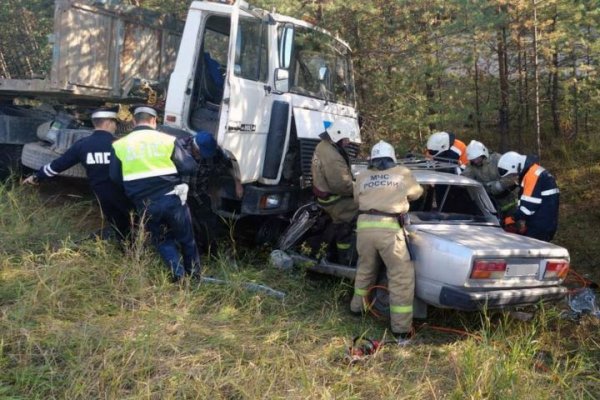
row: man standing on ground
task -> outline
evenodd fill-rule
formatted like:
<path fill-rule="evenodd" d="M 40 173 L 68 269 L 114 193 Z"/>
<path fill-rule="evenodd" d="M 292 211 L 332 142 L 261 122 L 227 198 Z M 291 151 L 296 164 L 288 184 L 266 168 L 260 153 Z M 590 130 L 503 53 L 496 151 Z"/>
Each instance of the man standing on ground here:
<path fill-rule="evenodd" d="M 354 127 L 349 121 L 341 119 L 334 122 L 320 135 L 321 141 L 317 146 L 313 155 L 311 169 L 313 180 L 313 191 L 319 204 L 332 219 L 333 239 L 336 248 L 337 262 L 344 265 L 349 265 L 352 260 L 352 248 L 353 222 L 357 213 L 357 206 L 353 198 L 353 188 L 354 182 L 351 170 L 349 156 L 344 148 L 350 144 L 350 139 L 355 136 Z"/>
<path fill-rule="evenodd" d="M 117 128 L 117 117 L 118 107 L 112 108 L 99 109 L 92 113 L 91 117 L 95 130 L 91 135 L 79 140 L 70 147 L 63 155 L 46 165 L 23 181 L 23 184 L 34 184 L 52 178 L 76 164 L 81 163 L 85 169 L 91 188 L 99 203 L 102 214 L 121 239 L 125 238 L 129 234 L 130 226 L 130 211 L 134 208 L 123 192 L 121 187 L 114 184 L 109 178 L 109 165 L 111 161 L 111 150 L 115 132 Z"/>
<path fill-rule="evenodd" d="M 185 275 L 200 276 L 200 259 L 194 238 L 190 213 L 186 203 L 188 186 L 181 183 L 180 174 L 191 174 L 196 167 L 195 161 L 176 141 L 175 137 L 157 131 L 157 113 L 152 107 L 142 106 L 134 110 L 135 127 L 132 132 L 113 144 L 114 155 L 110 170 L 111 179 L 124 186 L 126 195 L 132 200 L 141 218 L 147 218 L 146 225 L 154 245 L 170 269 L 173 281 L 180 281 Z M 182 263 L 178 246 L 184 256 Z"/>
<path fill-rule="evenodd" d="M 369 288 L 376 283 L 378 272 L 378 261 L 382 260 L 386 268 L 390 301 L 390 315 L 392 332 L 398 337 L 400 343 L 404 343 L 409 337 L 412 325 L 414 290 L 414 269 L 403 231 L 403 216 L 409 209 L 409 202 L 419 198 L 424 191 L 406 167 L 396 165 L 396 158 L 394 148 L 383 140 L 372 147 L 370 163 L 367 170 L 358 174 L 355 191 L 359 207 L 359 215 L 357 223 L 357 239 L 358 263 L 355 281 L 354 295 L 351 302 L 351 311 L 357 313 L 365 310 L 364 298 L 367 294 Z"/>

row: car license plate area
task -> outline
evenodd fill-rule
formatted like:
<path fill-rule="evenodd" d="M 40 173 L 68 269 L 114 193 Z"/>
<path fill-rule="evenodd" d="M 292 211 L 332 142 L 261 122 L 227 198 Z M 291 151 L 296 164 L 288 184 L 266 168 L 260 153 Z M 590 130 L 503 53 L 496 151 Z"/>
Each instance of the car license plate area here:
<path fill-rule="evenodd" d="M 508 264 L 506 268 L 505 275 L 507 277 L 518 277 L 537 276 L 539 268 L 539 264 Z"/>

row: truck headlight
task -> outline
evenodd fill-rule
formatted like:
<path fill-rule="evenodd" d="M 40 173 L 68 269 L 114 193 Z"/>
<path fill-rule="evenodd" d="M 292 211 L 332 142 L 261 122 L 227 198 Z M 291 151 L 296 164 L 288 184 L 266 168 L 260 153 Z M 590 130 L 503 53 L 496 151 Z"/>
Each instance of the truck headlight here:
<path fill-rule="evenodd" d="M 270 194 L 268 195 L 263 195 L 260 200 L 260 208 L 263 209 L 275 209 L 280 207 L 282 199 L 280 194 Z"/>

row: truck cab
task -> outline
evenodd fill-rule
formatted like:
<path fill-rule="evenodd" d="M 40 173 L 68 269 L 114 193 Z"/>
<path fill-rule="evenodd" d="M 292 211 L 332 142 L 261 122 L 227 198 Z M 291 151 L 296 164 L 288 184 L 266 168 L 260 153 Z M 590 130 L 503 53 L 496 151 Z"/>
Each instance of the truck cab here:
<path fill-rule="evenodd" d="M 220 177 L 217 189 L 210 192 L 213 211 L 222 216 L 235 217 L 250 215 L 282 215 L 294 210 L 310 196 L 312 154 L 319 141 L 319 135 L 335 120 L 346 119 L 355 126 L 351 156 L 355 156 L 360 141 L 350 50 L 347 44 L 327 32 L 304 21 L 250 7 L 247 3 L 238 1 L 233 5 L 195 1 L 189 9 L 174 69 L 169 82 L 164 118 L 166 127 L 194 134 L 202 130 L 211 133 L 232 164 L 235 177 Z M 243 198 L 235 197 L 234 178 L 244 185 Z"/>

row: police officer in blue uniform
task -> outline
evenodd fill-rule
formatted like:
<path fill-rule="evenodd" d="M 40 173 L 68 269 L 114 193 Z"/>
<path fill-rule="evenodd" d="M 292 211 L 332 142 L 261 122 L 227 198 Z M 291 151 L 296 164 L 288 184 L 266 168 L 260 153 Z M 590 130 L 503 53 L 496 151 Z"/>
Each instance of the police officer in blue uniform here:
<path fill-rule="evenodd" d="M 200 259 L 194 238 L 190 212 L 186 203 L 188 188 L 188 184 L 182 183 L 181 175 L 190 175 L 196 168 L 196 162 L 182 147 L 173 136 L 157 131 L 157 111 L 147 106 L 139 106 L 134 111 L 135 127 L 131 133 L 113 143 L 113 161 L 110 166 L 110 177 L 116 183 L 123 185 L 126 194 L 134 204 L 139 215 L 146 218 L 146 226 L 150 234 L 153 244 L 170 269 L 173 281 L 178 282 L 187 274 L 199 278 L 200 270 Z"/>
<path fill-rule="evenodd" d="M 118 108 L 97 109 L 91 116 L 95 130 L 90 136 L 80 139 L 69 148 L 63 155 L 41 168 L 34 174 L 24 180 L 22 184 L 34 184 L 52 178 L 76 164 L 81 163 L 85 169 L 91 188 L 99 202 L 102 213 L 104 217 L 114 229 L 120 239 L 124 238 L 129 234 L 130 226 L 130 212 L 133 208 L 131 204 L 120 187 L 114 184 L 109 178 L 109 168 L 112 145 L 117 125 L 117 114 Z"/>

